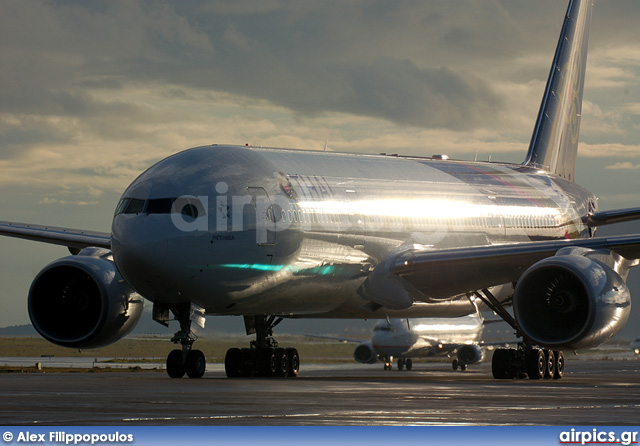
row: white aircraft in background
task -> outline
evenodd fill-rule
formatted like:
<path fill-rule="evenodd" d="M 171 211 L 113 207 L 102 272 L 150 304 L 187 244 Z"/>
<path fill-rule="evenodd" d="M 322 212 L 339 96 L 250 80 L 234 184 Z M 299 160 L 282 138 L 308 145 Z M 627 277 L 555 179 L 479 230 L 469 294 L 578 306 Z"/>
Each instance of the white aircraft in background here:
<path fill-rule="evenodd" d="M 0 234 L 66 246 L 75 254 L 50 263 L 36 276 L 29 292 L 28 309 L 33 326 L 47 340 L 66 347 L 86 349 L 108 345 L 129 333 L 141 316 L 144 299 L 153 303 L 153 319 L 165 325 L 176 319 L 181 327 L 171 341 L 181 346 L 168 354 L 167 371 L 170 377 L 202 377 L 206 364 L 203 352 L 193 349 L 192 323 L 203 325 L 206 315 L 243 315 L 247 334 L 256 335 L 249 347 L 229 349 L 224 360 L 227 376 L 297 376 L 300 360 L 296 348 L 281 348 L 273 338 L 273 328 L 284 318 L 374 318 L 461 317 L 489 307 L 512 326 L 522 339 L 518 349 L 497 349 L 492 358 L 492 374 L 497 378 L 528 377 L 538 379 L 558 376 L 560 350 L 596 347 L 617 334 L 629 318 L 631 299 L 625 282 L 629 268 L 640 260 L 640 235 L 594 239 L 596 226 L 640 218 L 640 209 L 598 212 L 596 195 L 574 183 L 592 0 L 571 0 L 568 9 L 526 158 L 522 164 L 457 161 L 438 155 L 430 158 L 319 152 L 214 145 L 187 150 L 161 160 L 144 172 L 125 190 L 115 211 L 110 234 L 14 223 L 0 223 Z M 502 294 L 489 291 L 500 285 Z M 513 317 L 505 308 L 513 306 Z"/>
<path fill-rule="evenodd" d="M 384 361 L 384 370 L 392 370 L 393 362 L 397 357 L 397 369 L 402 370 L 412 370 L 414 358 L 428 358 L 455 355 L 452 364 L 453 370 L 465 371 L 469 365 L 479 363 L 484 360 L 483 346 L 504 345 L 508 342 L 485 343 L 480 341 L 485 322 L 480 314 L 471 314 L 466 316 L 454 318 L 426 318 L 408 319 L 400 318 L 396 319 L 382 320 L 375 325 L 370 341 L 360 343 L 355 349 L 353 356 L 356 361 L 367 364 L 373 364 L 379 361 Z M 513 344 L 518 344 L 514 339 Z"/>

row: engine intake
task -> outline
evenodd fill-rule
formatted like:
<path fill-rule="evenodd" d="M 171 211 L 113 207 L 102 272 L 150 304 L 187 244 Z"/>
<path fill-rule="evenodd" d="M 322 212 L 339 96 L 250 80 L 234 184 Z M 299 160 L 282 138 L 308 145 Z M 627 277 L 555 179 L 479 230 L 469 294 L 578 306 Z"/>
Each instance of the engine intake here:
<path fill-rule="evenodd" d="M 366 342 L 360 344 L 355 348 L 353 356 L 355 360 L 361 363 L 369 364 L 373 364 L 377 362 L 377 358 L 378 356 L 373 347 L 371 342 Z"/>
<path fill-rule="evenodd" d="M 483 361 L 484 357 L 484 353 L 481 347 L 475 344 L 471 344 L 467 345 L 463 345 L 457 349 L 457 355 L 458 361 L 462 364 L 475 364 Z"/>
<path fill-rule="evenodd" d="M 111 344 L 128 334 L 136 325 L 142 313 L 143 307 L 143 298 L 132 290 L 116 270 L 110 251 L 104 249 L 88 248 L 81 251 L 79 255 L 66 257 L 55 261 L 48 265 L 36 276 L 29 292 L 28 303 L 29 316 L 34 327 L 43 337 L 52 343 L 66 347 L 79 348 L 96 348 Z"/>
<path fill-rule="evenodd" d="M 629 317 L 631 304 L 629 291 L 623 279 L 611 268 L 600 261 L 581 255 L 558 255 L 542 260 L 530 267 L 521 277 L 516 287 L 513 299 L 513 305 L 515 317 L 525 335 L 535 343 L 543 347 L 575 349 L 593 347 L 599 345 L 614 336 L 624 325 Z"/>

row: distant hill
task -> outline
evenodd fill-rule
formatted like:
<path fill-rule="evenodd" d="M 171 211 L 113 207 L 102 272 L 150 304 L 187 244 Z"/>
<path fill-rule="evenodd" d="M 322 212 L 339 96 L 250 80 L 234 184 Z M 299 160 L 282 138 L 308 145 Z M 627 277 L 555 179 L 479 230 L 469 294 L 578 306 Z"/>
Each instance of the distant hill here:
<path fill-rule="evenodd" d="M 38 334 L 31 324 L 26 325 L 21 325 L 5 327 L 0 327 L 0 336 L 25 336 L 38 335 Z"/>
<path fill-rule="evenodd" d="M 275 338 L 279 334 L 336 334 L 344 336 L 359 336 L 365 338 L 369 336 L 376 321 L 351 320 L 313 319 L 286 319 L 275 328 Z M 222 334 L 239 335 L 245 334 L 244 322 L 242 317 L 236 316 L 212 316 L 207 318 L 205 330 L 197 326 L 196 334 L 201 337 L 214 336 Z M 149 334 L 170 336 L 179 329 L 177 322 L 171 322 L 169 329 L 153 321 L 150 313 L 145 313 L 132 333 L 133 335 Z M 0 336 L 17 336 L 38 335 L 37 331 L 29 324 L 16 326 L 0 327 Z"/>

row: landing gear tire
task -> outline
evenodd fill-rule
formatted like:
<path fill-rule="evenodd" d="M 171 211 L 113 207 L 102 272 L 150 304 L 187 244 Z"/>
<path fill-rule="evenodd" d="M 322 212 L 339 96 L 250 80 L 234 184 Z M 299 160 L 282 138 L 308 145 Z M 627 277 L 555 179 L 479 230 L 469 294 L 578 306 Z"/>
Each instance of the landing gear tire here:
<path fill-rule="evenodd" d="M 300 362 L 299 355 L 297 349 L 293 348 L 287 348 L 286 350 L 289 361 L 288 362 L 288 366 L 287 377 L 293 378 L 298 376 L 300 366 Z"/>
<path fill-rule="evenodd" d="M 256 361 L 256 357 L 253 350 L 245 347 L 240 349 L 242 358 L 241 363 L 241 370 L 240 372 L 242 377 L 253 377 L 255 373 L 257 373 Z"/>
<path fill-rule="evenodd" d="M 267 377 L 274 377 L 276 374 L 276 362 L 275 349 L 270 347 L 258 349 L 258 364 L 260 376 Z"/>
<path fill-rule="evenodd" d="M 275 349 L 275 355 L 276 365 L 275 376 L 282 377 L 287 376 L 289 367 L 289 360 L 286 349 L 280 347 Z"/>
<path fill-rule="evenodd" d="M 553 351 L 555 358 L 555 371 L 553 377 L 553 379 L 562 379 L 564 375 L 564 355 L 562 351 Z"/>
<path fill-rule="evenodd" d="M 544 352 L 546 363 L 544 378 L 547 379 L 553 379 L 555 375 L 555 371 L 557 364 L 555 355 L 553 350 L 544 349 Z"/>
<path fill-rule="evenodd" d="M 205 356 L 202 351 L 198 350 L 192 350 L 188 352 L 186 359 L 185 366 L 186 373 L 189 378 L 201 378 L 204 374 L 206 370 L 206 361 Z"/>
<path fill-rule="evenodd" d="M 545 377 L 547 366 L 545 355 L 543 350 L 539 349 L 532 349 L 525 352 L 525 369 L 529 379 L 536 380 L 542 379 Z"/>
<path fill-rule="evenodd" d="M 399 371 L 402 371 L 404 369 L 405 365 L 405 359 L 403 358 L 399 358 L 397 363 L 397 367 Z"/>
<path fill-rule="evenodd" d="M 494 351 L 492 362 L 492 374 L 495 379 L 514 379 L 517 374 L 515 367 L 516 351 L 512 349 L 499 348 Z"/>
<path fill-rule="evenodd" d="M 182 351 L 177 349 L 173 349 L 169 354 L 167 358 L 166 365 L 167 374 L 168 374 L 170 378 L 182 378 L 185 374 L 186 370 Z"/>
<path fill-rule="evenodd" d="M 231 348 L 226 352 L 225 361 L 225 370 L 227 377 L 232 378 L 241 377 L 243 374 L 243 356 L 242 351 L 238 348 Z"/>
<path fill-rule="evenodd" d="M 458 367 L 459 367 L 459 363 L 457 359 L 454 359 L 452 362 L 452 367 L 453 371 L 457 371 Z"/>
<path fill-rule="evenodd" d="M 411 371 L 412 369 L 412 359 L 408 358 L 410 359 L 406 359 L 405 364 L 405 366 L 407 371 Z"/>

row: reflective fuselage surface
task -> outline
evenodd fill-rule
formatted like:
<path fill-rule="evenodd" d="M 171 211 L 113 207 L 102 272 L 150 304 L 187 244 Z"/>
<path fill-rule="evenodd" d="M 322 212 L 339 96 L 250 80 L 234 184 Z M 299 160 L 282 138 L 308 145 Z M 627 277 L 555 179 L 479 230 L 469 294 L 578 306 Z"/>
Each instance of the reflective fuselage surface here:
<path fill-rule="evenodd" d="M 422 316 L 463 316 L 477 311 L 465 296 L 415 306 L 401 312 L 363 310 L 369 302 L 362 290 L 363 281 L 377 265 L 393 253 L 406 248 L 433 249 L 500 244 L 538 240 L 587 237 L 591 234 L 580 218 L 595 208 L 595 196 L 573 183 L 526 166 L 375 155 L 365 155 L 227 146 L 208 146 L 188 150 L 165 159 L 148 169 L 125 190 L 112 224 L 112 246 L 116 264 L 127 282 L 150 301 L 172 304 L 191 301 L 212 314 L 269 314 L 287 316 L 349 317 Z"/>

